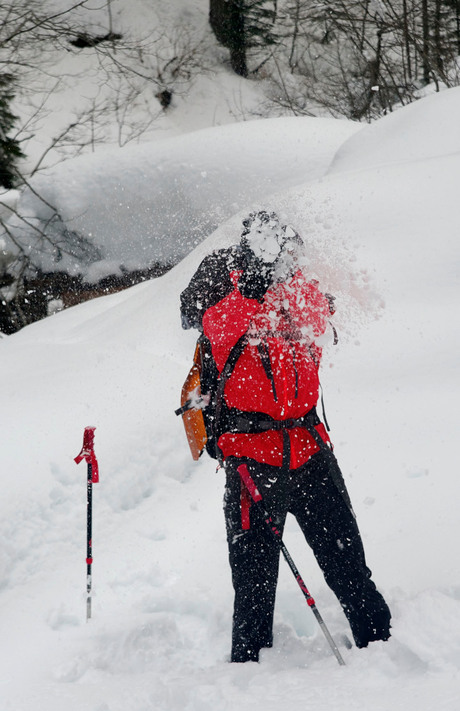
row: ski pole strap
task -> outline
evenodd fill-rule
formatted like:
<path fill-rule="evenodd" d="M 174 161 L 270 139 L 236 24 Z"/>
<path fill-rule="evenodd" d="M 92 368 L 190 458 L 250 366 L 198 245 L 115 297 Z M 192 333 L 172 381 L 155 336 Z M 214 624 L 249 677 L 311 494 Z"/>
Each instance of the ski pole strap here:
<path fill-rule="evenodd" d="M 240 499 L 241 517 L 241 524 L 242 530 L 246 531 L 250 529 L 250 516 L 251 500 L 252 502 L 251 496 L 241 476 L 241 495 Z"/>
<path fill-rule="evenodd" d="M 81 451 L 74 459 L 75 463 L 78 464 L 84 459 L 88 465 L 91 465 L 91 483 L 99 483 L 99 472 L 97 459 L 94 450 L 94 435 L 95 427 L 86 427 L 84 431 L 83 444 Z"/>
<path fill-rule="evenodd" d="M 255 503 L 262 500 L 262 497 L 255 484 L 255 483 L 250 474 L 248 468 L 246 464 L 243 464 L 238 467 L 238 471 L 243 482 L 245 486 L 251 497 Z"/>
<path fill-rule="evenodd" d="M 240 475 L 241 481 L 241 497 L 240 501 L 241 511 L 241 518 L 242 530 L 250 530 L 250 510 L 252 501 L 257 502 L 262 501 L 262 497 L 255 484 L 249 472 L 247 465 L 244 464 L 239 466 L 237 470 Z"/>

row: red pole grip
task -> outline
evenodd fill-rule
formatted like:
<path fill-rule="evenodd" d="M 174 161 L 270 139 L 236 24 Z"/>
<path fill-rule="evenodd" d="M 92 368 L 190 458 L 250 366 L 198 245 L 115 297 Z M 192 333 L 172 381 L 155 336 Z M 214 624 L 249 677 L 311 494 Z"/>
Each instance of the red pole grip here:
<path fill-rule="evenodd" d="M 81 451 L 74 460 L 78 465 L 84 458 L 86 462 L 92 466 L 92 483 L 99 483 L 99 475 L 98 464 L 94 449 L 94 432 L 97 427 L 89 426 L 84 429 L 83 443 Z"/>

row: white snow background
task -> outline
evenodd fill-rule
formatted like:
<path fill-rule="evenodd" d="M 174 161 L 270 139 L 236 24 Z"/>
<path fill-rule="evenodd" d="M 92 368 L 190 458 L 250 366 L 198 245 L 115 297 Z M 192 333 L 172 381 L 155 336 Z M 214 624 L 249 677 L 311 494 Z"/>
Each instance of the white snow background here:
<path fill-rule="evenodd" d="M 458 315 L 460 144 L 460 89 L 452 89 L 422 100 L 361 129 L 330 154 L 332 165 L 321 178 L 309 181 L 257 204 L 239 204 L 240 213 L 224 224 L 168 274 L 124 292 L 75 307 L 0 340 L 1 505 L 0 526 L 0 711 L 250 711 L 306 708 L 318 711 L 454 711 L 460 707 L 460 618 L 458 437 Z M 363 650 L 341 648 L 347 665 L 339 667 L 283 560 L 276 613 L 274 649 L 263 651 L 260 664 L 229 665 L 232 597 L 222 510 L 223 477 L 210 459 L 191 460 L 180 420 L 173 415 L 192 356 L 195 334 L 181 331 L 178 296 L 206 251 L 238 238 L 241 217 L 250 209 L 263 206 L 280 211 L 306 237 L 312 272 L 336 297 L 340 344 L 325 350 L 322 378 L 331 433 L 360 524 L 370 567 L 393 612 L 393 637 Z M 93 570 L 94 578 L 93 619 L 85 623 L 86 543 L 86 466 L 74 464 L 86 425 L 94 425 L 101 480 L 94 488 Z M 345 619 L 292 519 L 285 540 L 333 635 L 338 641 L 348 628 Z M 277 149 L 289 136 L 289 119 L 273 122 L 272 171 L 277 171 Z M 247 147 L 255 181 L 266 176 L 266 162 L 259 168 L 259 154 Z M 90 185 L 95 203 L 107 204 L 102 175 Z M 311 160 L 324 151 L 331 123 L 324 121 L 324 135 L 311 150 Z M 139 196 L 146 193 L 145 173 L 138 185 Z"/>

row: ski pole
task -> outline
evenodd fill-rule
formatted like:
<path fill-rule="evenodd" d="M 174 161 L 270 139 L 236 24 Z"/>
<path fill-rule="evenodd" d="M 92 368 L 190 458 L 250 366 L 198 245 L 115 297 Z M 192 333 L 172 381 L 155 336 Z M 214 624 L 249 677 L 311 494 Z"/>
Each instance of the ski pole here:
<path fill-rule="evenodd" d="M 99 483 L 99 477 L 98 464 L 94 450 L 94 435 L 95 427 L 86 427 L 84 431 L 83 444 L 81 451 L 74 460 L 78 465 L 84 458 L 87 463 L 87 550 L 86 555 L 87 577 L 87 588 L 86 617 L 87 621 L 91 618 L 92 574 L 92 565 L 93 561 L 92 552 L 92 483 Z"/>
<path fill-rule="evenodd" d="M 252 499 L 259 510 L 267 526 L 271 532 L 292 572 L 303 594 L 308 605 L 312 611 L 334 654 L 337 660 L 340 665 L 346 665 L 337 646 L 332 637 L 321 615 L 316 606 L 315 601 L 304 582 L 289 552 L 284 543 L 281 535 L 273 521 L 272 517 L 266 509 L 262 497 L 253 480 L 246 464 L 241 464 L 237 470 Z"/>

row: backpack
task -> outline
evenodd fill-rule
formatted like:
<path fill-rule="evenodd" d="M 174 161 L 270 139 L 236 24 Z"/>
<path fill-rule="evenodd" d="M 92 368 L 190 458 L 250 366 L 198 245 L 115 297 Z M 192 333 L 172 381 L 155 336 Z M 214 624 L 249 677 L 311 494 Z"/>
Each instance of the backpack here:
<path fill-rule="evenodd" d="M 217 458 L 215 434 L 214 430 L 218 373 L 212 354 L 210 341 L 203 335 L 199 336 L 196 345 L 193 360 L 193 364 L 184 382 L 181 392 L 181 407 L 174 412 L 178 416 L 182 416 L 185 432 L 192 456 L 195 461 L 199 459 L 205 448 L 212 458 Z"/>
<path fill-rule="evenodd" d="M 205 448 L 210 456 L 222 463 L 221 454 L 217 444 L 220 435 L 228 429 L 229 410 L 225 403 L 223 394 L 225 386 L 247 342 L 246 331 L 233 346 L 220 376 L 212 354 L 211 342 L 202 334 L 197 340 L 192 367 L 189 372 L 183 385 L 181 393 L 181 407 L 175 411 L 176 416 L 182 415 L 186 435 L 193 459 L 198 460 Z"/>

